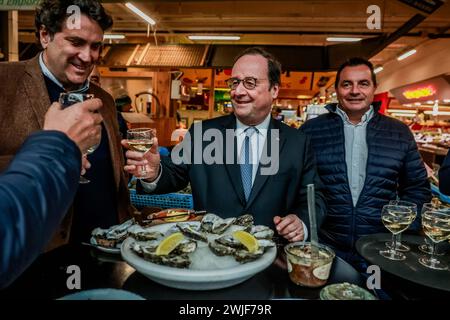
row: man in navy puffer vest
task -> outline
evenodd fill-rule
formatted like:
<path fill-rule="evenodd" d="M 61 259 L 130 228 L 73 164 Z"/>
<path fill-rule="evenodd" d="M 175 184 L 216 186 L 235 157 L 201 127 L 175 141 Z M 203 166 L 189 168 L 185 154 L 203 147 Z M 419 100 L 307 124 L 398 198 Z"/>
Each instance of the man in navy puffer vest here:
<path fill-rule="evenodd" d="M 360 270 L 364 262 L 356 253 L 355 244 L 359 237 L 370 234 L 388 232 L 381 222 L 381 208 L 391 200 L 399 199 L 416 203 L 418 207 L 418 216 L 410 229 L 417 230 L 420 226 L 420 211 L 423 203 L 431 201 L 430 185 L 427 179 L 427 173 L 412 134 L 407 126 L 398 120 L 383 115 L 378 112 L 380 105 L 372 101 L 376 87 L 376 79 L 371 62 L 361 58 L 353 58 L 342 64 L 338 71 L 335 86 L 339 103 L 327 105 L 328 113 L 306 122 L 300 129 L 311 136 L 311 141 L 317 160 L 318 171 L 325 187 L 324 193 L 328 204 L 328 212 L 320 231 L 321 241 L 331 245 L 338 255 L 351 263 Z"/>

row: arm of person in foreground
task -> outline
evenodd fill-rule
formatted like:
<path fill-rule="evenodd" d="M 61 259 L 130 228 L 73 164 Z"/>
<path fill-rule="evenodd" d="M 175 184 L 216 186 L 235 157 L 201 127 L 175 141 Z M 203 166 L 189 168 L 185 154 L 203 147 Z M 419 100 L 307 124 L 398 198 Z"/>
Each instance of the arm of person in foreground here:
<path fill-rule="evenodd" d="M 0 288 L 4 287 L 14 280 L 41 252 L 51 237 L 67 211 L 72 201 L 77 188 L 81 164 L 81 153 L 77 146 L 61 132 L 53 131 L 41 131 L 32 135 L 27 139 L 9 167 L 0 177 L 0 241 L 2 248 L 0 255 Z"/>
<path fill-rule="evenodd" d="M 450 153 L 447 153 L 447 154 L 439 170 L 439 190 L 443 193 L 447 195 L 450 195 Z"/>
<path fill-rule="evenodd" d="M 101 103 L 93 101 L 81 106 L 68 108 L 62 111 L 59 104 L 52 105 L 46 115 L 44 126 L 45 130 L 34 133 L 27 138 L 9 166 L 0 176 L 0 242 L 2 246 L 0 253 L 0 288 L 5 287 L 18 277 L 33 261 L 40 254 L 58 226 L 72 202 L 77 189 L 81 165 L 81 149 L 93 144 L 98 140 L 101 130 L 100 123 L 102 119 L 100 115 L 91 112 L 101 107 Z"/>

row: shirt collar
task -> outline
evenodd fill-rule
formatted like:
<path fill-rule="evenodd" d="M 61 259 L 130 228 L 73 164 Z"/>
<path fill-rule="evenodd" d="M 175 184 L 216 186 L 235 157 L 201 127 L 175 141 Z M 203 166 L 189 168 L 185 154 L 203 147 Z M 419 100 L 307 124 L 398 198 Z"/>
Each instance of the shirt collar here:
<path fill-rule="evenodd" d="M 265 119 L 259 124 L 255 126 L 254 126 L 257 130 L 258 133 L 260 133 L 265 130 L 265 131 L 268 130 L 270 122 L 271 117 L 271 113 L 269 113 Z M 236 117 L 236 133 L 240 135 L 241 134 L 243 134 L 246 129 L 251 126 L 249 126 L 244 124 Z"/>
<path fill-rule="evenodd" d="M 43 74 L 53 82 L 65 91 L 67 91 L 66 90 L 63 85 L 51 72 L 45 64 L 44 60 L 43 59 L 43 52 L 41 52 L 39 56 L 39 64 Z M 79 89 L 71 91 L 69 92 L 80 93 L 87 92 L 89 88 L 89 82 L 87 79 L 85 82 Z"/>
<path fill-rule="evenodd" d="M 342 110 L 338 104 L 335 113 L 339 115 L 343 120 L 345 122 L 349 124 L 355 125 L 356 124 L 351 123 L 348 116 L 345 111 Z M 368 111 L 362 116 L 361 121 L 357 124 L 363 124 L 367 122 L 372 118 L 373 114 L 373 110 L 374 110 L 372 105 L 370 105 L 370 107 Z"/>

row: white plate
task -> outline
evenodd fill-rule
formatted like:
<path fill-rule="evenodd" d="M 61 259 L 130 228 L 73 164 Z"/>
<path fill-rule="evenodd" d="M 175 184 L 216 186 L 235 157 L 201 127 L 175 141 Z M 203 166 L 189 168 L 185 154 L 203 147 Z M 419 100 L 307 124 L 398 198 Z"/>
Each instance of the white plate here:
<path fill-rule="evenodd" d="M 259 272 L 265 269 L 272 264 L 276 257 L 276 247 L 271 248 L 264 253 L 264 255 L 253 261 L 241 264 L 229 256 L 223 257 L 219 257 L 212 253 L 205 243 L 197 241 L 198 247 L 194 254 L 204 254 L 207 259 L 201 259 L 201 262 L 192 260 L 191 266 L 187 269 L 183 269 L 160 265 L 150 262 L 140 257 L 131 249 L 131 244 L 136 241 L 132 238 L 127 238 L 122 245 L 121 251 L 122 257 L 125 261 L 139 272 L 154 281 L 166 286 L 180 289 L 193 290 L 209 290 L 229 287 L 240 283 L 250 278 Z M 176 223 L 169 223 L 154 226 L 148 229 L 164 233 Z M 189 222 L 192 224 L 199 224 L 199 222 Z"/>
<path fill-rule="evenodd" d="M 96 247 L 99 250 L 103 252 L 116 254 L 120 254 L 121 250 L 121 244 L 118 244 L 117 247 L 113 248 L 109 247 L 106 247 L 98 245 L 96 239 L 93 237 L 90 238 L 90 243 Z"/>
<path fill-rule="evenodd" d="M 144 298 L 138 295 L 128 291 L 117 289 L 105 288 L 107 289 L 99 289 L 85 290 L 77 292 L 73 294 L 67 295 L 58 299 L 59 300 L 145 300 Z"/>

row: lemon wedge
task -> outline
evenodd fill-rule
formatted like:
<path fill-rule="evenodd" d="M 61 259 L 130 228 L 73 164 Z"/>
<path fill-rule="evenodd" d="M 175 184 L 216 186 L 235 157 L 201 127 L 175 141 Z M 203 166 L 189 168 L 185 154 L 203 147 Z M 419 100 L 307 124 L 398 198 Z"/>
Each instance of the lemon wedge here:
<path fill-rule="evenodd" d="M 181 232 L 177 232 L 172 234 L 161 241 L 156 250 L 156 255 L 167 255 L 171 252 L 184 240 L 184 236 Z"/>
<path fill-rule="evenodd" d="M 253 253 L 257 251 L 259 247 L 258 242 L 258 240 L 251 234 L 245 231 L 239 230 L 232 233 L 233 237 L 240 242 L 246 247 L 249 252 Z"/>

